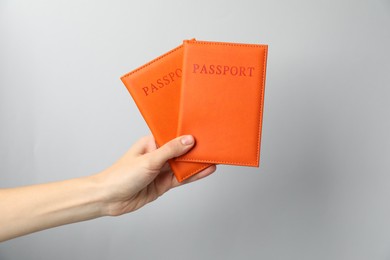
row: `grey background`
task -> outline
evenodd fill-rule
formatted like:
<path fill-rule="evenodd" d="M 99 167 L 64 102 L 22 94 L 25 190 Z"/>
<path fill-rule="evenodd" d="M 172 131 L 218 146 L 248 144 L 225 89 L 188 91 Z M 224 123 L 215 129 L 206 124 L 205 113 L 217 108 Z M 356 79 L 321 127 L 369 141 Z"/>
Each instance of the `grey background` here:
<path fill-rule="evenodd" d="M 194 37 L 201 40 L 261 43 L 269 44 L 269 54 L 260 169 L 220 166 L 217 173 L 202 181 L 173 190 L 155 202 L 134 213 L 116 218 L 105 218 L 66 226 L 22 237 L 0 244 L 0 259 L 295 259 L 390 259 L 390 89 L 390 4 L 389 0 L 273 1 L 178 1 L 21 1 L 1 0 L 0 5 L 0 187 L 11 187 L 60 180 L 93 174 L 109 166 L 139 138 L 149 132 L 135 105 L 118 77 L 180 44 L 182 40 Z"/>

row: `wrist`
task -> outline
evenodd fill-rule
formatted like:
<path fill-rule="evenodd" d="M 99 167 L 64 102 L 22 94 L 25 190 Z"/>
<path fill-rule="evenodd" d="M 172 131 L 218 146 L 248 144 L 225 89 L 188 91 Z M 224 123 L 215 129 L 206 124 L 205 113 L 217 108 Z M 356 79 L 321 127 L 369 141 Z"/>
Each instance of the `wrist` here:
<path fill-rule="evenodd" d="M 89 190 L 90 197 L 89 200 L 91 206 L 95 208 L 95 211 L 96 217 L 100 217 L 107 216 L 109 215 L 108 208 L 109 208 L 107 199 L 108 195 L 107 195 L 105 182 L 103 176 L 100 175 L 102 174 L 96 174 L 84 178 L 86 189 Z"/>

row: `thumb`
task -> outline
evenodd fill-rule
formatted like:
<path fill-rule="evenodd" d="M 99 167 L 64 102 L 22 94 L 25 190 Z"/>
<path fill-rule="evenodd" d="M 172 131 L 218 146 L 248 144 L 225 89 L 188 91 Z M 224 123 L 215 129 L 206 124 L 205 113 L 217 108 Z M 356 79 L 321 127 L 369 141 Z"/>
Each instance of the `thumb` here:
<path fill-rule="evenodd" d="M 149 154 L 152 165 L 156 166 L 156 168 L 160 168 L 170 159 L 177 157 L 186 153 L 194 146 L 195 142 L 194 137 L 190 135 L 185 135 L 176 138 L 168 142 L 159 148 Z"/>

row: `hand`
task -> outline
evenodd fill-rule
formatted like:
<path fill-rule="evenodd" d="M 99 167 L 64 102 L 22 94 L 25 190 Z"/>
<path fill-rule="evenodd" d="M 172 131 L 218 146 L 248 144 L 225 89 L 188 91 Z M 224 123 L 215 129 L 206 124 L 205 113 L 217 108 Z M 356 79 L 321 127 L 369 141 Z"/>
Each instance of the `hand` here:
<path fill-rule="evenodd" d="M 193 136 L 187 135 L 172 140 L 161 147 L 157 148 L 153 136 L 148 136 L 141 139 L 129 149 L 127 153 L 112 166 L 101 173 L 95 176 L 99 182 L 103 184 L 104 196 L 104 202 L 106 205 L 106 215 L 115 216 L 133 211 L 156 199 L 170 189 L 175 187 L 201 179 L 213 173 L 216 169 L 215 165 L 209 167 L 181 183 L 178 182 L 172 172 L 167 162 L 168 160 L 186 153 L 192 148 L 195 142 Z"/>

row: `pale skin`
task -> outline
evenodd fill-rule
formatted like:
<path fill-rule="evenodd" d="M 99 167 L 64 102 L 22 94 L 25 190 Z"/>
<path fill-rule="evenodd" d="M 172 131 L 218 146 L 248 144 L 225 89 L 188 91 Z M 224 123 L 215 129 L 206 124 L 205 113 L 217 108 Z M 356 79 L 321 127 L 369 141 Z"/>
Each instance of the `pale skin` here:
<path fill-rule="evenodd" d="M 149 136 L 142 138 L 136 143 L 116 162 L 110 167 L 95 175 L 51 183 L 14 188 L 0 189 L 0 242 L 38 231 L 58 226 L 87 220 L 105 216 L 118 216 L 138 209 L 148 203 L 153 201 L 172 188 L 201 179 L 213 173 L 216 169 L 215 165 L 209 167 L 181 183 L 176 180 L 167 162 L 170 159 L 186 153 L 193 147 L 195 141 L 192 136 L 186 135 L 172 140 L 159 148 L 157 148 L 153 137 Z"/>

